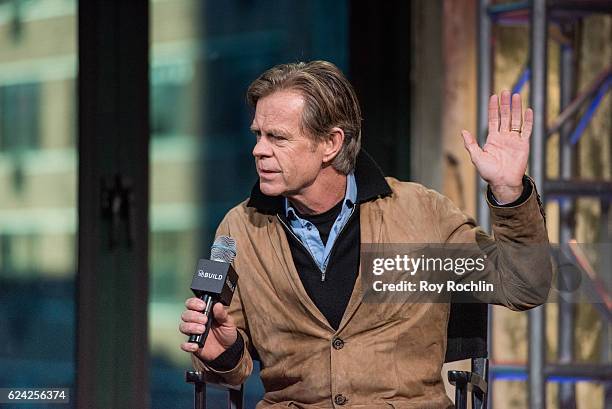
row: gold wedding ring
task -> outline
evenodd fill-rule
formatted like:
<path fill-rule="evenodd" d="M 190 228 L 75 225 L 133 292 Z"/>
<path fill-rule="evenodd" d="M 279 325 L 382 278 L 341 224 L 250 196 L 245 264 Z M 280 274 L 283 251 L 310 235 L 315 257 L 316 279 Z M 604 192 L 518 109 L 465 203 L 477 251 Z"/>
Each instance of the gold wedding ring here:
<path fill-rule="evenodd" d="M 519 128 L 512 128 L 510 129 L 512 132 L 516 132 L 520 133 L 521 131 L 521 129 Z"/>

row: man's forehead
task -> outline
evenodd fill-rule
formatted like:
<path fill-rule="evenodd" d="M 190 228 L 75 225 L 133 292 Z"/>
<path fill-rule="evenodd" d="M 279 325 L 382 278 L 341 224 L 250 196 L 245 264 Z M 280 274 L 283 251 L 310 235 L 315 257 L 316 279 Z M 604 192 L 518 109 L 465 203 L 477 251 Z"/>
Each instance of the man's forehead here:
<path fill-rule="evenodd" d="M 260 99 L 257 104 L 251 127 L 256 128 L 264 126 L 273 126 L 277 124 L 283 123 L 287 126 L 295 126 L 299 124 L 303 108 L 304 101 L 301 95 L 294 91 L 279 91 Z"/>
<path fill-rule="evenodd" d="M 261 127 L 258 123 L 253 122 L 250 128 L 252 132 L 253 131 L 263 131 L 267 133 L 289 134 L 293 134 L 294 130 L 288 127 L 277 124 L 278 123 L 272 124 L 266 124 L 264 123 Z"/>

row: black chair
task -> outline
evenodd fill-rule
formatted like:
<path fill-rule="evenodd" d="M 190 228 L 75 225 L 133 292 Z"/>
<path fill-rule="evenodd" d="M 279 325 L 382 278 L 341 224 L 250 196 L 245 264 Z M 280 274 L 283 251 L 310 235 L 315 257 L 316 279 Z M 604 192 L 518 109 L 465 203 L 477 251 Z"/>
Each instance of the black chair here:
<path fill-rule="evenodd" d="M 487 340 L 488 318 L 488 309 L 486 304 L 474 303 L 452 303 L 447 332 L 447 347 L 445 362 L 452 362 L 471 358 L 471 371 L 462 371 L 452 370 L 448 372 L 448 381 L 455 386 L 455 409 L 467 409 L 468 392 L 472 392 L 472 409 L 487 409 L 488 373 L 488 349 Z M 194 384 L 194 409 L 206 409 L 206 377 L 204 373 L 195 371 L 186 371 L 186 382 Z M 219 385 L 230 392 L 228 406 L 231 409 L 244 409 L 244 386 Z M 258 356 L 254 356 L 253 360 L 258 360 Z"/>
<path fill-rule="evenodd" d="M 488 379 L 488 305 L 479 303 L 452 303 L 447 332 L 447 347 L 445 362 L 452 362 L 471 358 L 471 371 L 462 371 L 452 370 L 448 372 L 448 381 L 455 386 L 455 409 L 467 409 L 467 399 L 470 388 L 472 392 L 472 409 L 487 409 Z"/>
<path fill-rule="evenodd" d="M 194 409 L 206 409 L 206 385 L 207 385 L 205 373 L 197 371 L 186 371 L 186 382 L 194 384 Z M 210 384 L 228 391 L 229 395 L 228 405 L 229 409 L 244 409 L 244 384 L 239 386 Z"/>

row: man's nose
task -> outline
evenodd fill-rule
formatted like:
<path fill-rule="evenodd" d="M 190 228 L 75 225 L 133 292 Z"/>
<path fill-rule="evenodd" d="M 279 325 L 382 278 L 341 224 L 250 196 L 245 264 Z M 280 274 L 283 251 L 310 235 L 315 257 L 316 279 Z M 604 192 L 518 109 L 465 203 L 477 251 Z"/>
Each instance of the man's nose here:
<path fill-rule="evenodd" d="M 260 137 L 259 137 L 253 149 L 252 153 L 254 157 L 262 157 L 271 156 L 272 152 L 269 144 L 266 138 L 262 136 Z"/>

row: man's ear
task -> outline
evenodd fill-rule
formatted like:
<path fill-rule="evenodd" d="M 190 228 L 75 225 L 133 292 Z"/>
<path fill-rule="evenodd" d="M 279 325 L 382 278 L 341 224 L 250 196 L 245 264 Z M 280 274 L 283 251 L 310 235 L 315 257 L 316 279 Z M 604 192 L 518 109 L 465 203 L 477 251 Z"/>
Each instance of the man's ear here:
<path fill-rule="evenodd" d="M 329 163 L 336 157 L 343 145 L 345 135 L 342 129 L 334 126 L 331 130 L 327 138 L 322 142 L 323 152 L 323 159 L 324 163 Z"/>

